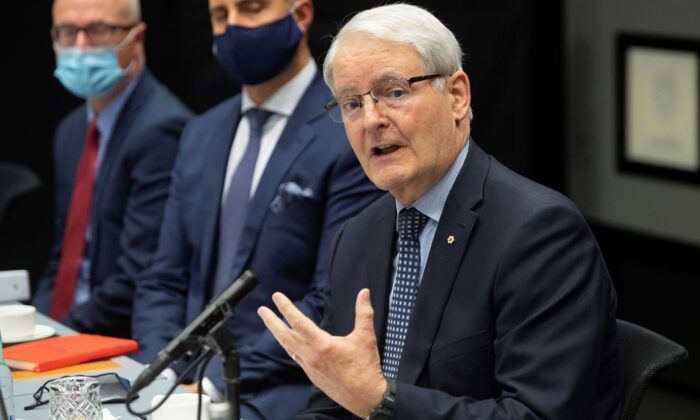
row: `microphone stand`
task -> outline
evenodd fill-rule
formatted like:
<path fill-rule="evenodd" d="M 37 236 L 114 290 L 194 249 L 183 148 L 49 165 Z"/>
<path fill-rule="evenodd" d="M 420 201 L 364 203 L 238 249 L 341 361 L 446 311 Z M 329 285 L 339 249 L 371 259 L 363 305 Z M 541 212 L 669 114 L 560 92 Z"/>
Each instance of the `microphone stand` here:
<path fill-rule="evenodd" d="M 230 409 L 230 419 L 240 419 L 240 359 L 233 336 L 223 323 L 206 335 L 205 340 L 206 346 L 212 351 L 217 354 L 222 361 L 223 365 L 225 390 L 225 398 L 229 405 Z"/>
<path fill-rule="evenodd" d="M 226 321 L 233 316 L 233 307 L 248 293 L 256 286 L 258 282 L 253 273 L 247 270 L 220 294 L 211 301 L 204 310 L 161 351 L 153 362 L 145 368 L 133 383 L 127 394 L 127 410 L 134 415 L 144 415 L 149 414 L 156 410 L 160 405 L 141 413 L 134 412 L 130 404 L 137 392 L 149 384 L 164 370 L 172 363 L 180 359 L 186 354 L 192 355 L 204 344 L 207 351 L 212 351 L 223 359 L 225 376 L 226 398 L 235 414 L 232 418 L 236 420 L 240 419 L 239 397 L 240 393 L 240 361 L 233 337 L 226 327 Z M 161 402 L 165 402 L 171 391 Z"/>

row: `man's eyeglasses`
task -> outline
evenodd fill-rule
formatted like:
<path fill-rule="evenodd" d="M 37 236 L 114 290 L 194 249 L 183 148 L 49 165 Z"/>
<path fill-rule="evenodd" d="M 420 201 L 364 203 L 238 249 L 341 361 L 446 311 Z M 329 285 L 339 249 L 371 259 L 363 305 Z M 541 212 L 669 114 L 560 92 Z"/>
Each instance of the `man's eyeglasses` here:
<path fill-rule="evenodd" d="M 401 78 L 391 79 L 381 83 L 363 94 L 351 95 L 342 95 L 324 106 L 332 121 L 340 123 L 344 121 L 350 121 L 360 116 L 362 112 L 364 96 L 369 95 L 376 104 L 381 104 L 390 108 L 399 108 L 410 96 L 412 92 L 411 85 L 418 82 L 446 76 L 441 74 L 433 74 L 429 75 L 417 76 L 409 78 Z"/>
<path fill-rule="evenodd" d="M 65 47 L 69 47 L 75 44 L 79 32 L 83 31 L 91 42 L 96 45 L 105 45 L 111 42 L 114 32 L 118 30 L 130 30 L 139 23 L 125 24 L 127 25 L 111 24 L 100 22 L 94 22 L 82 27 L 71 25 L 59 25 L 51 28 L 51 35 L 53 40 L 60 46 Z"/>

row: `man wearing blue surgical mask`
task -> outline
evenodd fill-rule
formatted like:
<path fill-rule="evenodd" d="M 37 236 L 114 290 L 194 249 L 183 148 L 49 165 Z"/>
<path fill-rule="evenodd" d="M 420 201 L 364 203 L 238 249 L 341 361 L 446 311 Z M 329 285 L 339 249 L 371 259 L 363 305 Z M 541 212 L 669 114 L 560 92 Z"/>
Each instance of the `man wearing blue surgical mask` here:
<path fill-rule="evenodd" d="M 271 291 L 286 290 L 309 317 L 320 320 L 329 248 L 338 227 L 377 198 L 379 191 L 368 181 L 350 147 L 342 125 L 331 122 L 323 108 L 332 98 L 311 56 L 306 35 L 313 18 L 312 0 L 209 0 L 214 41 L 213 51 L 224 72 L 243 87 L 243 92 L 190 121 L 184 132 L 161 232 L 158 251 L 151 267 L 138 279 L 135 299 L 134 336 L 140 343 L 142 361 L 149 362 L 179 331 L 199 314 L 211 298 L 223 290 L 247 268 L 255 272 L 260 284 L 237 305 L 234 318 L 228 325 L 238 347 L 241 364 L 241 412 L 243 419 L 288 419 L 307 405 L 310 385 L 299 367 L 266 330 L 254 311 L 261 304 L 270 302 Z M 223 386 L 221 362 L 215 357 L 206 372 L 205 390 L 216 399 Z"/>
<path fill-rule="evenodd" d="M 39 283 L 33 303 L 43 312 L 79 331 L 129 337 L 135 277 L 151 259 L 156 247 L 159 227 L 181 131 L 191 114 L 145 67 L 144 42 L 146 26 L 141 20 L 139 0 L 54 0 L 51 34 L 56 58 L 55 76 L 66 89 L 87 102 L 68 115 L 56 129 L 54 147 L 54 170 L 56 217 L 56 239 L 45 274 Z"/>

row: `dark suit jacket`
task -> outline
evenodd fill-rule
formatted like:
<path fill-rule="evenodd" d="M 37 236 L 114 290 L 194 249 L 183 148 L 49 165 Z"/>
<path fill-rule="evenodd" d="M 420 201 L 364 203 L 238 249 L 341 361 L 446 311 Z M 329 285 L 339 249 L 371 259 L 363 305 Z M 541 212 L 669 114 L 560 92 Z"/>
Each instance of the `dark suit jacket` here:
<path fill-rule="evenodd" d="M 309 382 L 298 366 L 291 360 L 264 326 L 256 311 L 260 305 L 272 306 L 271 295 L 276 291 L 285 292 L 312 319 L 321 319 L 322 293 L 327 277 L 327 252 L 340 225 L 380 196 L 378 190 L 368 181 L 350 148 L 342 125 L 331 122 L 322 107 L 331 98 L 318 73 L 290 117 L 268 163 L 252 200 L 233 265 L 232 280 L 246 269 L 252 269 L 260 283 L 237 307 L 233 322 L 229 326 L 235 337 L 241 357 L 241 374 L 243 398 L 270 419 L 289 418 L 308 404 Z M 187 324 L 204 308 L 211 290 L 216 269 L 218 221 L 229 151 L 241 116 L 241 97 L 236 96 L 195 119 L 185 129 L 175 170 L 171 193 L 166 208 L 158 253 L 153 266 L 139 280 L 135 306 L 134 335 L 141 345 L 140 360 L 149 361 Z M 311 197 L 288 193 L 284 186 L 291 183 L 312 191 Z M 290 392 L 265 393 L 278 385 L 286 385 Z"/>
<path fill-rule="evenodd" d="M 581 214 L 569 200 L 508 170 L 472 143 L 464 165 L 448 197 L 435 234 L 408 331 L 397 379 L 396 419 L 618 419 L 622 390 L 615 319 L 616 296 L 599 249 Z M 388 194 L 346 224 L 340 233 L 331 257 L 330 282 L 323 327 L 335 335 L 345 335 L 353 329 L 355 297 L 361 288 L 370 287 L 380 350 L 383 342 L 390 289 L 396 214 L 394 200 Z M 352 417 L 317 390 L 312 397 L 312 410 L 298 418 L 348 418 Z M 452 245 L 447 240 L 449 235 L 455 236 Z"/>
<path fill-rule="evenodd" d="M 179 135 L 192 113 L 145 69 L 117 119 L 95 183 L 90 221 L 92 236 L 90 251 L 90 299 L 85 303 L 74 307 L 62 322 L 80 331 L 130 337 L 131 311 L 135 277 L 149 263 L 156 248 L 160 223 L 170 181 L 170 175 L 176 154 Z M 62 121 L 55 134 L 54 151 L 54 174 L 56 209 L 56 240 L 45 275 L 39 283 L 33 302 L 40 311 L 49 314 L 57 266 L 60 257 L 64 228 L 76 172 L 87 128 L 86 105 L 75 110 Z"/>

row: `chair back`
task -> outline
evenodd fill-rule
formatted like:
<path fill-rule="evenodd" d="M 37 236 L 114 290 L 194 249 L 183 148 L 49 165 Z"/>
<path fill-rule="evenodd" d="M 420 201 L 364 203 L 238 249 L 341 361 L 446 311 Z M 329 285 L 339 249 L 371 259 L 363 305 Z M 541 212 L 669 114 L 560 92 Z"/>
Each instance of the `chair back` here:
<path fill-rule="evenodd" d="M 32 191 L 40 186 L 41 182 L 37 175 L 27 168 L 23 166 L 9 162 L 0 161 L 0 222 L 2 222 L 4 213 L 14 199 L 23 194 Z"/>
<path fill-rule="evenodd" d="M 617 319 L 618 332 L 620 339 L 620 350 L 624 381 L 624 397 L 622 415 L 622 420 L 634 420 L 645 390 L 653 377 L 660 372 L 685 360 L 688 356 L 687 350 L 677 343 L 657 333 L 630 322 Z"/>

